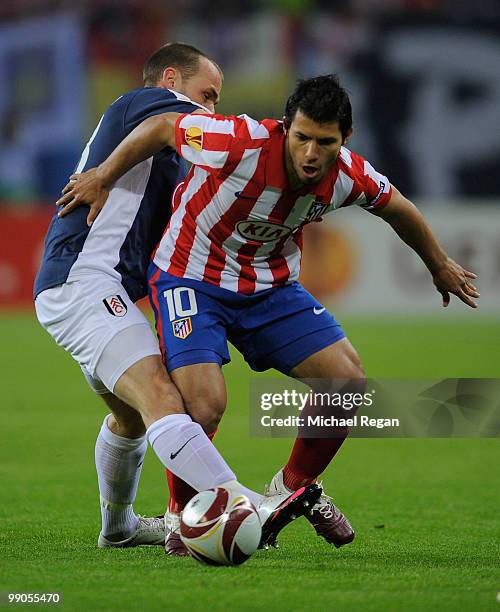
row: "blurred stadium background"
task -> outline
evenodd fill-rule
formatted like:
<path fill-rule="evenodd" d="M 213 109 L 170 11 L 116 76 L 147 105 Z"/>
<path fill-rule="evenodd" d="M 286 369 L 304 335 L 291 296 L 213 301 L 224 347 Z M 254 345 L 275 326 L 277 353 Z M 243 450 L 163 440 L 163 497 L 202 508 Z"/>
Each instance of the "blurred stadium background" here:
<path fill-rule="evenodd" d="M 0 288 L 0 306 L 28 304 L 45 228 L 52 213 L 54 201 L 104 109 L 123 92 L 140 85 L 143 60 L 165 41 L 178 40 L 193 43 L 215 57 L 226 73 L 220 109 L 221 113 L 281 117 L 284 102 L 298 77 L 337 71 L 353 97 L 355 133 L 350 146 L 369 159 L 424 210 L 453 256 L 480 274 L 483 313 L 498 314 L 500 301 L 500 248 L 498 200 L 500 193 L 500 68 L 500 6 L 496 0 L 364 0 L 337 1 L 289 0 L 225 2 L 218 0 L 115 0 L 13 0 L 0 6 Z M 304 282 L 339 313 L 418 313 L 440 310 L 422 266 L 377 221 L 364 214 L 345 211 L 312 228 L 304 266 Z M 472 315 L 456 305 L 453 312 Z"/>
<path fill-rule="evenodd" d="M 164 601 L 164 558 L 147 550 L 102 558 L 93 545 L 98 517 L 92 449 L 102 408 L 86 387 L 78 368 L 35 322 L 30 295 L 44 236 L 57 197 L 103 110 L 123 92 L 141 85 L 142 62 L 161 44 L 174 40 L 192 43 L 213 56 L 225 72 L 220 113 L 279 117 L 296 78 L 336 71 L 353 96 L 355 133 L 350 146 L 368 159 L 423 210 L 451 255 L 478 274 L 482 308 L 474 312 L 456 301 L 445 311 L 424 267 L 382 222 L 359 210 L 341 211 L 310 227 L 306 240 L 303 281 L 345 325 L 371 377 L 499 377 L 500 329 L 500 4 L 495 0 L 246 0 L 231 3 L 220 0 L 11 0 L 0 4 L 0 327 L 3 418 L 6 424 L 0 460 L 4 496 L 0 514 L 5 550 L 5 589 L 63 588 L 74 609 L 108 609 L 111 593 L 117 605 L 160 609 Z M 181 593 L 169 592 L 169 604 L 190 602 L 195 610 L 201 588 L 213 610 L 231 606 L 239 593 L 238 609 L 266 609 L 265 593 L 279 594 L 275 610 L 294 594 L 286 609 L 311 606 L 311 594 L 293 583 L 295 571 L 319 584 L 313 609 L 325 609 L 325 595 L 346 609 L 459 609 L 483 609 L 494 602 L 492 575 L 498 565 L 498 504 L 498 440 L 424 440 L 351 440 L 338 458 L 334 490 L 361 533 L 356 546 L 338 556 L 311 540 L 303 523 L 291 530 L 290 547 L 271 559 L 261 556 L 240 573 L 225 574 L 229 583 L 198 567 L 169 564 L 170 579 L 184 587 Z M 247 414 L 249 369 L 237 358 L 227 369 L 230 408 L 216 443 L 249 485 L 261 488 L 286 455 L 290 441 L 249 440 Z M 148 457 L 138 509 L 160 508 L 165 496 L 163 477 L 154 457 Z M 116 570 L 112 586 L 105 576 Z M 284 562 L 291 569 L 287 579 L 283 573 Z"/>

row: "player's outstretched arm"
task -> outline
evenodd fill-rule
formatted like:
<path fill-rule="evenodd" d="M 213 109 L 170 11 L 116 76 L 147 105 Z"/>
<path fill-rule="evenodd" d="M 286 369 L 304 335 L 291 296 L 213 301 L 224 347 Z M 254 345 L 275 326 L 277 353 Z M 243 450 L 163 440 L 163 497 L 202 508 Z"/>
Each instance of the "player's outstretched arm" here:
<path fill-rule="evenodd" d="M 86 222 L 91 225 L 104 205 L 110 190 L 116 181 L 134 166 L 168 146 L 175 148 L 175 122 L 180 115 L 176 113 L 164 113 L 146 119 L 127 136 L 106 160 L 97 167 L 80 174 L 73 174 L 62 192 L 62 196 L 56 204 L 63 207 L 58 214 L 62 217 L 81 205 L 89 205 L 90 209 Z"/>
<path fill-rule="evenodd" d="M 463 302 L 474 309 L 478 306 L 474 299 L 481 297 L 471 280 L 477 278 L 476 274 L 466 270 L 447 255 L 419 210 L 393 186 L 393 193 L 388 204 L 380 211 L 374 210 L 373 214 L 379 216 L 389 223 L 401 239 L 413 249 L 421 258 L 430 272 L 437 290 L 442 295 L 444 308 L 450 303 L 450 294 L 454 294 Z"/>

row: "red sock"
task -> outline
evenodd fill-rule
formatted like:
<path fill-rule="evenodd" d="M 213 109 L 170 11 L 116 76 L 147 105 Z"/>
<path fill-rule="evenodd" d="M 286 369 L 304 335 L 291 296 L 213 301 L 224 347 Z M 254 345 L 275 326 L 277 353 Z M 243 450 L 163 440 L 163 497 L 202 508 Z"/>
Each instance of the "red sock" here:
<path fill-rule="evenodd" d="M 168 511 L 178 514 L 182 511 L 191 498 L 198 493 L 191 486 L 171 472 L 170 470 L 166 469 L 166 474 L 170 497 L 168 505 Z M 217 431 L 217 429 L 207 435 L 212 441 Z"/>
<path fill-rule="evenodd" d="M 339 435 L 344 437 L 330 438 L 302 438 L 298 437 L 295 441 L 289 460 L 283 469 L 283 478 L 285 486 L 289 489 L 294 491 L 303 486 L 315 482 L 319 475 L 324 471 L 338 451 L 348 434 L 348 429 L 339 433 Z"/>

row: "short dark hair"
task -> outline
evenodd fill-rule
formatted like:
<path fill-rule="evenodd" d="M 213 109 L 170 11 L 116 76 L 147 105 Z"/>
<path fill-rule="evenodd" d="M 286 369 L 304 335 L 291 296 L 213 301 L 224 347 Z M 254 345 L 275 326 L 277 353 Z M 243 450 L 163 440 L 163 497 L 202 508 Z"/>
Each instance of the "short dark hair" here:
<path fill-rule="evenodd" d="M 286 129 L 289 129 L 297 111 L 299 110 L 310 119 L 318 123 L 325 123 L 338 121 L 340 130 L 345 139 L 352 126 L 352 109 L 347 91 L 341 87 L 337 75 L 329 74 L 298 81 L 295 90 L 286 102 L 284 122 Z"/>
<path fill-rule="evenodd" d="M 222 71 L 215 61 L 194 46 L 183 43 L 175 43 L 167 43 L 154 53 L 146 62 L 143 69 L 143 78 L 145 86 L 155 86 L 161 79 L 165 68 L 169 67 L 173 67 L 179 70 L 183 79 L 187 80 L 198 73 L 200 57 L 204 57 L 214 64 L 222 76 Z"/>

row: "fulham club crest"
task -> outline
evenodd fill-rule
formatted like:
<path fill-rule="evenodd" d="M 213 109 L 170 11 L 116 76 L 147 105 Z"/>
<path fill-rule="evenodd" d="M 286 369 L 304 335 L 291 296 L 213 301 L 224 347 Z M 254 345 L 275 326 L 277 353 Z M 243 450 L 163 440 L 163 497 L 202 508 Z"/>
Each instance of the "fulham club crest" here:
<path fill-rule="evenodd" d="M 180 339 L 184 339 L 192 332 L 191 317 L 180 319 L 172 322 L 173 332 L 174 336 Z"/>
<path fill-rule="evenodd" d="M 127 306 L 123 300 L 119 295 L 113 295 L 103 299 L 103 303 L 110 314 L 117 317 L 123 317 L 127 312 Z"/>

